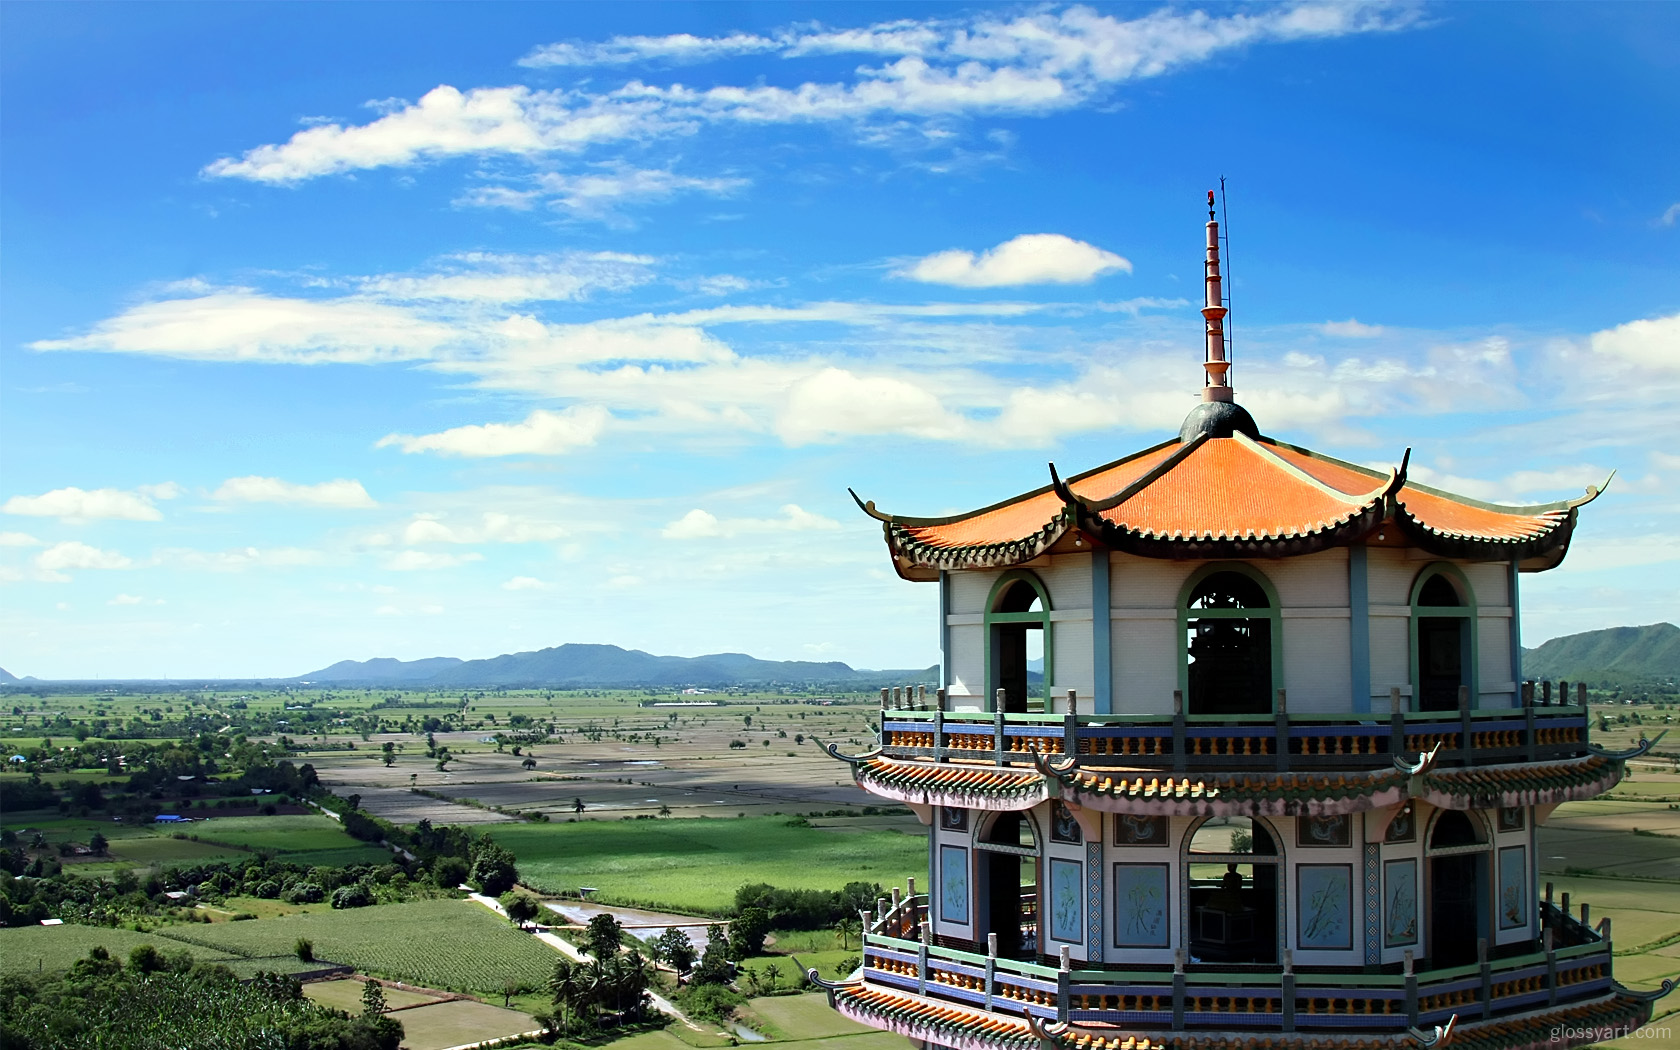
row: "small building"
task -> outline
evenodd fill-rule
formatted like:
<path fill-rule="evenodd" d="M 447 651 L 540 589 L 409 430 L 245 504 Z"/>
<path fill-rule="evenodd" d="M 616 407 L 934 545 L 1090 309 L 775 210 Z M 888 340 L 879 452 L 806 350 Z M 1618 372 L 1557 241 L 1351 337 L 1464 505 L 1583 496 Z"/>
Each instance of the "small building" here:
<path fill-rule="evenodd" d="M 928 1046 L 975 1050 L 1117 1050 L 1430 1046 L 1449 1037 L 1486 1049 L 1582 1046 L 1648 1021 L 1656 993 L 1632 993 L 1613 978 L 1611 928 L 1540 885 L 1537 830 L 1559 804 L 1608 791 L 1641 749 L 1610 754 L 1589 743 L 1585 692 L 1524 681 L 1519 630 L 1521 574 L 1552 569 L 1565 557 L 1580 508 L 1598 494 L 1527 508 L 1485 503 L 1419 484 L 1408 476 L 1409 452 L 1383 472 L 1267 438 L 1228 385 L 1219 237 L 1209 198 L 1203 391 L 1175 437 L 1103 465 L 965 514 L 914 518 L 859 505 L 880 522 L 895 572 L 939 587 L 942 676 L 936 691 L 884 691 L 877 747 L 844 759 L 865 791 L 907 804 L 928 827 L 930 890 L 882 901 L 864 939 L 862 969 L 851 980 L 823 983 L 841 1013 Z"/>

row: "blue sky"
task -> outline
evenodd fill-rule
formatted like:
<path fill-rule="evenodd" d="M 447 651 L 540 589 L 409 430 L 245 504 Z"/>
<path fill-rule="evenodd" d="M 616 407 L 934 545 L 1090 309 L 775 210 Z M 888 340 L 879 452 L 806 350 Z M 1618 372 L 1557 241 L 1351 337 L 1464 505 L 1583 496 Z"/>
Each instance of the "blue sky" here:
<path fill-rule="evenodd" d="M 580 640 L 686 655 L 726 650 L 885 668 L 936 661 L 936 594 L 891 575 L 877 527 L 850 504 L 847 485 L 892 511 L 929 514 L 972 508 L 1113 458 L 1173 434 L 1199 385 L 1201 195 L 1228 176 L 1234 385 L 1267 434 L 1361 462 L 1393 466 L 1411 445 L 1414 477 L 1486 499 L 1549 502 L 1619 472 L 1608 494 L 1587 509 L 1564 567 L 1525 580 L 1524 639 L 1672 618 L 1680 607 L 1680 144 L 1680 9 L 1673 5 L 239 4 L 0 5 L 0 598 L 0 667 L 43 677 L 291 675 L 348 657 L 483 656 Z"/>

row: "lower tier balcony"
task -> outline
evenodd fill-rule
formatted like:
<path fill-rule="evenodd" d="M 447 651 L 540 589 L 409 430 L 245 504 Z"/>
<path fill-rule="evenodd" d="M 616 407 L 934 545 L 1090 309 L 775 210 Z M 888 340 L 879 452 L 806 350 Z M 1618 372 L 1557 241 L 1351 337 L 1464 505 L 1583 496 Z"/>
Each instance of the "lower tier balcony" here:
<path fill-rule="evenodd" d="M 1668 981 L 1660 992 L 1632 992 L 1613 980 L 1610 921 L 1591 926 L 1548 901 L 1540 904 L 1541 939 L 1490 953 L 1484 940 L 1474 964 L 1434 969 L 1417 969 L 1410 957 L 1398 966 L 1357 968 L 1293 967 L 1287 954 L 1277 966 L 1191 963 L 1182 954 L 1171 967 L 1117 965 L 1075 969 L 1065 951 L 1059 960 L 1035 955 L 1036 925 L 1024 925 L 1013 955 L 1001 952 L 995 933 L 986 947 L 940 943 L 928 933 L 926 896 L 912 895 L 881 903 L 864 936 L 862 968 L 849 981 L 819 981 L 838 1010 L 861 1021 L 939 1046 L 958 1048 L 1016 1047 L 1020 1050 L 1166 1050 L 1173 1047 L 1352 1047 L 1454 1042 L 1481 1047 L 1561 1047 L 1585 1045 L 1629 1033 L 1649 1020 L 1653 1002 L 1674 986 Z"/>

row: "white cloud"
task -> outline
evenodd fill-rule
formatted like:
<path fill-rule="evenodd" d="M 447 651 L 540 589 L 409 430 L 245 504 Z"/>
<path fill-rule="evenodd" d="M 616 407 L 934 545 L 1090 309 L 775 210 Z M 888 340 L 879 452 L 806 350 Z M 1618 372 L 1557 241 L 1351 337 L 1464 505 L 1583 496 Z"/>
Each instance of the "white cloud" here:
<path fill-rule="evenodd" d="M 1386 329 L 1382 326 L 1365 324 L 1351 318 L 1345 321 L 1334 321 L 1326 322 L 1318 326 L 1320 331 L 1329 336 L 1343 338 L 1373 338 L 1382 335 Z"/>
<path fill-rule="evenodd" d="M 556 412 L 537 409 L 520 423 L 467 425 L 428 435 L 391 434 L 381 439 L 376 447 L 399 446 L 406 453 L 432 452 L 469 457 L 488 457 L 514 455 L 556 455 L 594 444 L 610 419 L 610 413 L 599 405 L 583 405 Z"/>
<path fill-rule="evenodd" d="M 949 412 L 925 385 L 908 380 L 884 376 L 860 376 L 842 368 L 826 368 L 794 384 L 777 419 L 777 432 L 785 443 L 796 446 L 814 442 L 831 441 L 849 436 L 900 433 L 923 438 L 951 439 L 968 432 L 964 419 Z"/>
<path fill-rule="evenodd" d="M 1589 341 L 1593 352 L 1619 357 L 1643 369 L 1680 372 L 1680 313 L 1665 317 L 1637 320 L 1593 334 Z"/>
<path fill-rule="evenodd" d="M 652 279 L 651 267 L 658 261 L 649 256 L 619 252 L 601 251 L 532 256 L 490 253 L 466 253 L 446 258 L 443 272 L 430 274 L 389 274 L 366 278 L 360 282 L 363 293 L 401 301 L 442 300 L 483 303 L 511 303 L 533 301 L 579 301 L 598 291 L 618 292 L 631 289 Z"/>
<path fill-rule="evenodd" d="M 501 584 L 501 589 L 511 591 L 534 590 L 545 590 L 551 588 L 550 584 L 534 577 L 526 576 L 516 576 Z"/>
<path fill-rule="evenodd" d="M 1673 227 L 1680 219 L 1680 202 L 1671 205 L 1654 221 L 1652 225 L 1663 227 Z"/>
<path fill-rule="evenodd" d="M 540 200 L 552 209 L 581 219 L 616 220 L 622 207 L 629 204 L 665 201 L 681 194 L 696 193 L 718 196 L 730 194 L 746 186 L 749 180 L 736 177 L 702 177 L 679 175 L 668 169 L 639 169 L 616 163 L 596 173 L 569 174 L 552 172 L 539 174 L 531 180 L 532 189 L 525 190 L 496 186 L 478 188 L 461 197 L 456 203 L 479 207 L 499 207 L 527 210 Z"/>
<path fill-rule="evenodd" d="M 55 544 L 35 556 L 33 563 L 44 579 L 61 582 L 70 579 L 63 570 L 117 570 L 129 568 L 132 564 L 132 560 L 119 552 L 100 549 L 78 541 L 66 541 Z"/>
<path fill-rule="evenodd" d="M 663 528 L 660 535 L 668 539 L 684 540 L 731 537 L 745 533 L 793 532 L 838 530 L 841 524 L 833 519 L 807 511 L 796 504 L 789 503 L 781 507 L 781 516 L 772 518 L 742 518 L 720 519 L 704 509 L 695 508 Z"/>
<path fill-rule="evenodd" d="M 72 522 L 99 519 L 146 521 L 159 521 L 163 517 L 153 503 L 153 498 L 142 491 L 131 492 L 110 488 L 84 490 L 73 486 L 50 491 L 37 496 L 13 496 L 0 509 L 6 513 L 24 516 L 53 517 Z"/>
<path fill-rule="evenodd" d="M 993 287 L 1053 283 L 1086 283 L 1106 273 L 1118 271 L 1131 273 L 1132 267 L 1129 261 L 1113 253 L 1059 234 L 1029 234 L 1016 237 L 980 254 L 954 249 L 932 254 L 896 271 L 893 275 L 921 282 L 964 287 Z"/>
<path fill-rule="evenodd" d="M 454 554 L 431 552 L 410 549 L 392 554 L 385 560 L 385 568 L 394 571 L 428 571 L 452 568 L 469 563 L 483 560 L 483 555 L 473 552 Z"/>
<path fill-rule="evenodd" d="M 549 153 L 577 153 L 595 144 L 691 133 L 708 123 L 741 122 L 757 124 L 957 116 L 993 113 L 1044 114 L 1083 105 L 1123 83 L 1159 75 L 1244 46 L 1405 28 L 1419 19 L 1412 5 L 1303 3 L 1250 9 L 1222 17 L 1165 8 L 1128 21 L 1084 7 L 1044 8 L 1028 13 L 892 22 L 860 29 L 809 27 L 767 35 L 620 37 L 605 43 L 561 43 L 538 49 L 523 60 L 529 65 L 596 65 L 660 59 L 687 60 L 774 51 L 787 57 L 848 52 L 877 54 L 891 61 L 855 68 L 850 79 L 837 82 L 697 88 L 649 85 L 637 80 L 591 93 L 589 86 L 545 91 L 519 86 L 461 89 L 442 84 L 414 103 L 392 102 L 367 125 L 323 124 L 305 128 L 283 143 L 263 145 L 207 165 L 203 174 L 282 184 L 361 169 L 407 166 L 457 156 L 535 158 Z"/>
<path fill-rule="evenodd" d="M 415 546 L 432 543 L 473 544 L 494 542 L 505 543 L 524 543 L 550 541 L 564 537 L 568 531 L 558 524 L 500 512 L 485 512 L 476 525 L 453 525 L 432 516 L 417 517 L 404 528 L 401 540 L 404 545 Z"/>
<path fill-rule="evenodd" d="M 147 354 L 188 359 L 309 364 L 333 362 L 366 363 L 415 360 L 429 357 L 456 334 L 450 327 L 424 319 L 398 307 L 354 298 L 314 300 L 268 296 L 249 289 L 230 289 L 203 296 L 152 301 L 131 308 L 99 324 L 83 336 L 30 343 L 35 350 L 73 350 Z"/>
<path fill-rule="evenodd" d="M 0 531 L 0 547 L 31 547 L 44 545 L 44 541 L 26 533 L 14 531 Z"/>
<path fill-rule="evenodd" d="M 139 596 L 131 595 L 124 593 L 119 593 L 112 598 L 105 604 L 113 606 L 120 606 L 139 605 L 144 603 L 145 599 Z"/>
<path fill-rule="evenodd" d="M 227 502 L 270 503 L 305 506 L 348 508 L 369 508 L 377 505 L 357 480 L 337 479 L 312 485 L 294 483 L 271 477 L 246 476 L 225 480 L 212 495 L 214 499 Z"/>

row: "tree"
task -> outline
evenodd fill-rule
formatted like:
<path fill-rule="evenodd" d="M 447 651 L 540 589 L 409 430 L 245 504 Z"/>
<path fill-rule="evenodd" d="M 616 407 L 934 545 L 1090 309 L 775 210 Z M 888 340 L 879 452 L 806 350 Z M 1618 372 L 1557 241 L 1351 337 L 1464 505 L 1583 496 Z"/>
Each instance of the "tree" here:
<path fill-rule="evenodd" d="M 97 855 L 104 855 L 108 846 L 108 841 L 102 833 L 96 832 L 90 837 L 88 844 L 90 848 Z"/>
<path fill-rule="evenodd" d="M 522 929 L 529 923 L 536 919 L 541 910 L 538 901 L 526 894 L 510 891 L 502 895 L 500 901 L 510 921 Z"/>
<path fill-rule="evenodd" d="M 299 960 L 305 962 L 310 962 L 314 961 L 313 943 L 309 939 L 299 937 L 295 943 L 294 948 L 294 952 Z"/>
<path fill-rule="evenodd" d="M 396 760 L 395 749 L 394 743 L 387 741 L 382 746 L 382 756 L 384 764 L 387 768 L 393 766 Z"/>
<path fill-rule="evenodd" d="M 513 888 L 518 878 L 515 856 L 505 848 L 485 840 L 474 850 L 472 866 L 468 880 L 483 894 L 497 897 Z"/>
<path fill-rule="evenodd" d="M 580 797 L 574 797 L 572 807 L 575 813 L 581 815 L 585 810 L 585 804 Z"/>
<path fill-rule="evenodd" d="M 857 917 L 844 916 L 834 924 L 834 930 L 842 942 L 841 949 L 849 950 L 849 939 L 859 933 L 861 929 L 861 922 Z"/>
<path fill-rule="evenodd" d="M 363 1006 L 363 1014 L 367 1016 L 377 1016 L 385 1013 L 387 1008 L 380 982 L 371 979 L 365 981 L 361 998 Z"/>
<path fill-rule="evenodd" d="M 750 907 L 743 910 L 737 918 L 729 924 L 729 944 L 732 955 L 737 959 L 742 959 L 762 953 L 766 937 L 770 930 L 770 921 L 768 913 L 760 907 Z"/>
<path fill-rule="evenodd" d="M 446 889 L 454 889 L 466 880 L 469 873 L 469 864 L 457 856 L 439 856 L 432 864 L 433 881 L 440 887 Z"/>
<path fill-rule="evenodd" d="M 767 988 L 769 991 L 773 992 L 778 984 L 781 974 L 781 969 L 776 963 L 769 963 L 764 966 L 762 970 Z"/>
<path fill-rule="evenodd" d="M 536 758 L 527 756 L 529 757 L 524 758 L 521 764 L 526 771 L 533 770 L 537 765 Z"/>
<path fill-rule="evenodd" d="M 587 951 L 597 959 L 608 959 L 617 955 L 621 949 L 622 926 L 612 914 L 603 912 L 591 917 L 585 935 L 585 946 Z"/>
<path fill-rule="evenodd" d="M 558 1008 L 568 1027 L 572 1022 L 589 1016 L 591 1006 L 586 969 L 566 959 L 561 959 L 556 962 L 548 983 L 552 1002 Z"/>
<path fill-rule="evenodd" d="M 141 973 L 153 973 L 164 969 L 166 964 L 163 956 L 154 946 L 147 944 L 142 944 L 132 949 L 129 959 L 130 968 Z"/>
<path fill-rule="evenodd" d="M 684 976 L 692 970 L 696 959 L 697 953 L 692 941 L 682 930 L 674 927 L 666 930 L 649 945 L 655 957 L 676 971 L 679 987 Z"/>

